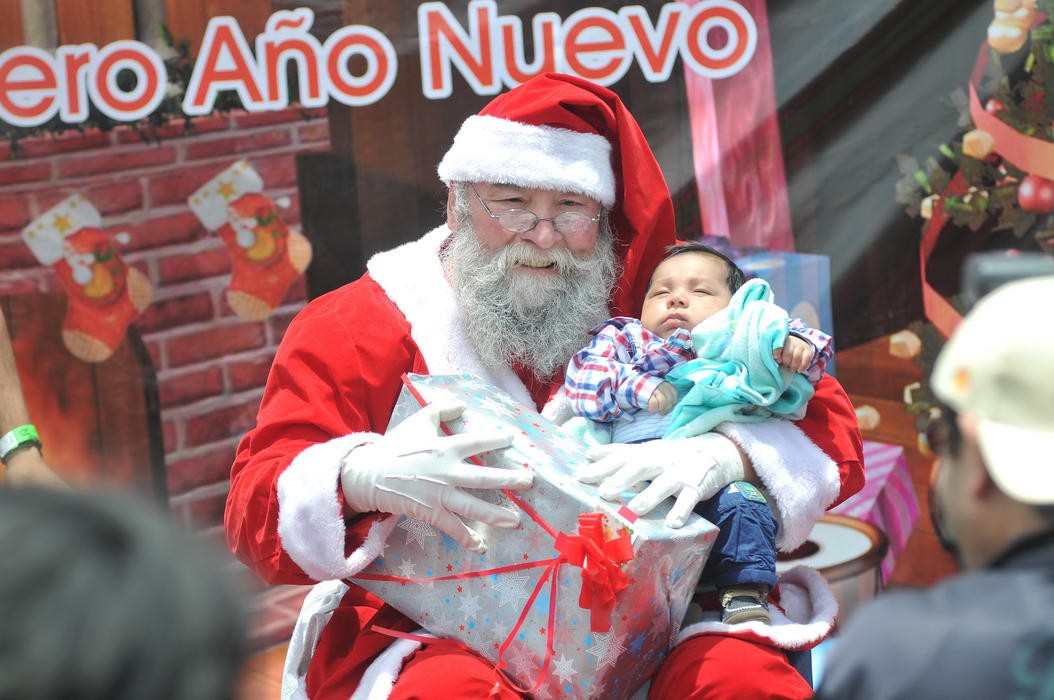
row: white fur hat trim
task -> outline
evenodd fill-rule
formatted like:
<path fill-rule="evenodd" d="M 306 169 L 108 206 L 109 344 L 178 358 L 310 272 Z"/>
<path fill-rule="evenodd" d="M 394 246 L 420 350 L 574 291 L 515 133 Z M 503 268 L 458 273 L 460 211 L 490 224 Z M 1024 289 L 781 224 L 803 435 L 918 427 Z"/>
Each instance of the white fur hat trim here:
<path fill-rule="evenodd" d="M 574 192 L 590 196 L 609 208 L 615 202 L 615 177 L 610 161 L 611 144 L 601 135 L 542 125 L 533 125 L 485 115 L 473 115 L 466 120 L 455 137 L 453 144 L 438 166 L 439 177 L 446 184 L 453 182 L 483 182 L 509 184 L 532 188 Z"/>

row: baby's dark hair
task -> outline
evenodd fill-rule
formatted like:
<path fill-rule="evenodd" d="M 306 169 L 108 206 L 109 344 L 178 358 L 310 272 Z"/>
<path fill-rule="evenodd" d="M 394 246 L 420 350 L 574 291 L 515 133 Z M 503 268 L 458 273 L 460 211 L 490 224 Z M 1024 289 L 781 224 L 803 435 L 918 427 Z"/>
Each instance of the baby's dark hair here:
<path fill-rule="evenodd" d="M 696 241 L 671 245 L 666 247 L 664 256 L 659 264 L 673 257 L 688 253 L 700 253 L 710 255 L 723 261 L 728 269 L 728 276 L 726 282 L 730 292 L 734 294 L 746 281 L 746 275 L 732 259 L 709 245 Z"/>

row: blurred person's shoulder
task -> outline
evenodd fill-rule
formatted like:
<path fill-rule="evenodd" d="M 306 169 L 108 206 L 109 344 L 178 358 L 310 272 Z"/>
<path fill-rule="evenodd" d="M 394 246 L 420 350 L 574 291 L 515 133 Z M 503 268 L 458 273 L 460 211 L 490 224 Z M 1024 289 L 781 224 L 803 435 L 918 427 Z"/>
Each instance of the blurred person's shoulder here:
<path fill-rule="evenodd" d="M 1031 675 L 1020 670 L 1030 668 L 1049 668 L 1054 662 L 1054 585 L 1049 574 L 1036 569 L 992 569 L 954 576 L 929 589 L 890 590 L 857 611 L 848 625 L 836 636 L 836 646 L 826 666 L 818 697 L 883 699 L 933 697 L 986 698 L 1011 697 L 1026 691 Z"/>

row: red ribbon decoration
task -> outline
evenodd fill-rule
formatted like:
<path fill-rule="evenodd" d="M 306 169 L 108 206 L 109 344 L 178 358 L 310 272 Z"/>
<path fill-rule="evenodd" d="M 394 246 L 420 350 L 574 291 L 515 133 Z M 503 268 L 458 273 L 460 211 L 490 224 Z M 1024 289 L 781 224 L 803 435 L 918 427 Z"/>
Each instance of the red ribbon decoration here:
<path fill-rule="evenodd" d="M 927 267 L 942 230 L 950 217 L 944 212 L 942 200 L 938 200 L 931 217 L 924 227 L 920 243 L 920 273 L 924 310 L 927 318 L 940 333 L 946 338 L 950 336 L 961 319 L 961 315 L 928 281 Z M 967 189 L 961 170 L 953 176 L 947 187 L 939 194 L 943 196 L 963 194 Z"/>
<path fill-rule="evenodd" d="M 628 587 L 631 581 L 621 569 L 621 565 L 633 559 L 634 555 L 628 533 L 623 529 L 616 537 L 605 540 L 604 525 L 604 515 L 600 513 L 579 514 L 579 535 L 559 533 L 556 539 L 555 546 L 567 562 L 581 569 L 582 585 L 579 602 L 581 608 L 590 610 L 590 627 L 593 632 L 607 632 L 611 625 L 611 617 L 617 594 Z"/>

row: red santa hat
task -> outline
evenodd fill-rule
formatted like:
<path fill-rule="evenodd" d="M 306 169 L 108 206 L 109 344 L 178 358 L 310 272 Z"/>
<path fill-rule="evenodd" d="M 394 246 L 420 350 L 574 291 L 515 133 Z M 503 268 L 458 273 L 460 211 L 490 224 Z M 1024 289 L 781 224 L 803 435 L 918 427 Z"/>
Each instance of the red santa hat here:
<path fill-rule="evenodd" d="M 454 142 L 438 166 L 438 175 L 443 182 L 492 182 L 546 189 L 576 192 L 595 198 L 608 208 L 623 272 L 621 280 L 610 296 L 613 314 L 638 316 L 652 270 L 660 261 L 666 246 L 675 243 L 675 223 L 672 201 L 664 176 L 637 122 L 614 92 L 576 76 L 548 73 L 536 77 L 492 100 L 478 115 L 468 117 L 455 137 Z"/>

